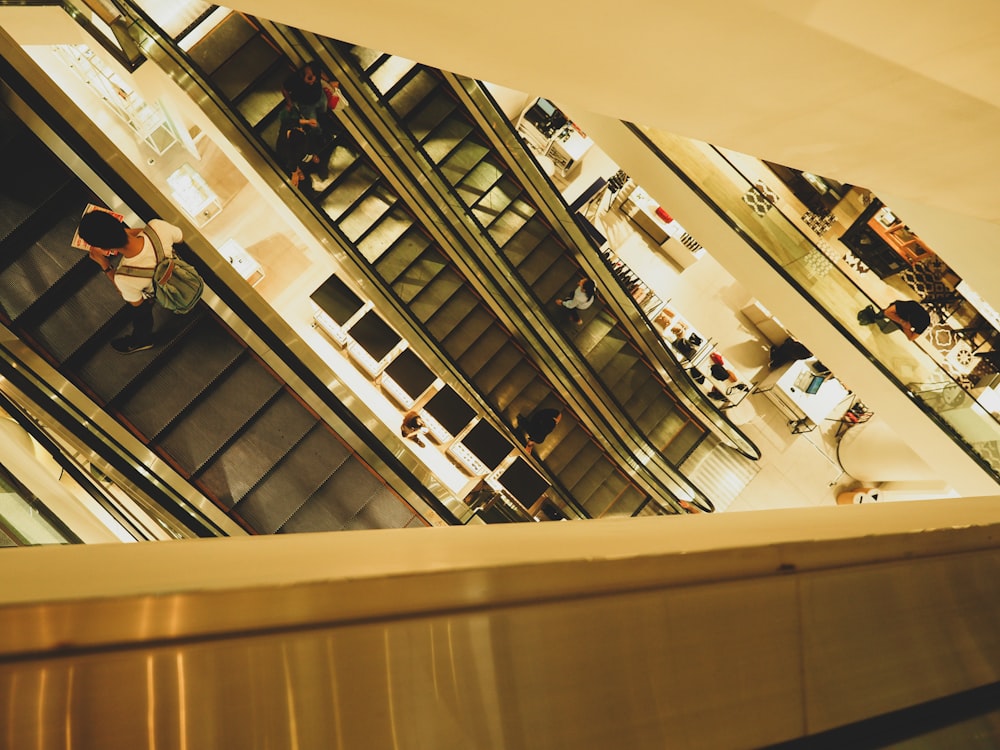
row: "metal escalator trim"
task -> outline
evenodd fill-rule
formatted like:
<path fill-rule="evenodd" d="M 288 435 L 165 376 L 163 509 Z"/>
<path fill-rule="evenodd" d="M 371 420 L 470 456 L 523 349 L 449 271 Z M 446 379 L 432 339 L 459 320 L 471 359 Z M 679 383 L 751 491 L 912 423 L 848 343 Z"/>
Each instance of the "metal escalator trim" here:
<path fill-rule="evenodd" d="M 617 316 L 634 340 L 640 343 L 645 359 L 664 380 L 672 383 L 687 405 L 700 413 L 710 428 L 722 439 L 748 458 L 760 459 L 760 449 L 698 389 L 694 388 L 673 354 L 667 347 L 633 297 L 625 292 L 600 259 L 590 235 L 580 229 L 575 214 L 570 214 L 548 177 L 533 165 L 525 163 L 528 157 L 513 128 L 489 93 L 477 81 L 442 71 L 443 76 L 452 83 L 454 90 L 466 100 L 469 111 L 480 120 L 480 130 L 492 139 L 495 148 L 503 148 L 503 154 L 555 231 L 568 247 L 577 247 L 578 257 L 591 277 L 597 279 L 605 297 L 614 301 Z M 506 124 L 506 128 L 499 128 L 490 116 L 501 119 Z M 550 196 L 557 196 L 551 203 Z"/>
<path fill-rule="evenodd" d="M 443 499 L 452 493 L 403 449 L 391 449 L 399 440 L 336 378 L 321 358 L 305 346 L 287 324 L 263 300 L 245 291 L 243 278 L 205 242 L 187 219 L 178 218 L 195 256 L 191 259 L 211 290 L 204 299 L 241 337 L 260 349 L 261 358 L 308 401 L 337 432 L 355 436 L 352 446 L 369 469 L 391 479 L 389 486 L 411 506 L 419 506 L 428 518 L 437 517 L 449 525 L 459 521 Z M 55 134 L 79 155 L 105 194 L 122 196 L 120 200 L 146 216 L 176 216 L 176 209 L 167 197 L 95 127 L 85 118 L 71 126 L 59 111 L 72 112 L 74 106 L 10 39 L 10 57 L 0 30 L 0 50 L 5 51 L 0 69 L 19 82 L 18 90 L 44 118 Z M 276 192 L 292 192 L 269 151 L 188 63 L 186 68 L 184 56 L 156 35 L 151 25 L 137 17 L 136 24 L 149 38 L 145 43 L 152 58 L 184 85 L 203 107 L 221 117 L 222 134 L 234 142 L 247 145 L 243 155 Z M 319 212 L 303 201 L 288 201 L 308 226 Z M 33 77 L 30 83 L 19 73 L 21 68 Z M 324 244 L 336 254 L 328 239 Z"/>
<path fill-rule="evenodd" d="M 122 478 L 121 484 L 134 487 L 133 497 L 151 517 L 157 518 L 162 528 L 173 529 L 176 536 L 201 536 L 242 535 L 241 530 L 215 508 L 212 503 L 200 495 L 122 427 L 87 398 L 59 373 L 17 339 L 10 330 L 3 328 L 0 332 L 0 374 L 44 412 L 51 424 L 66 432 L 73 440 L 86 446 Z M 169 518 L 160 510 L 161 506 L 170 512 Z M 181 524 L 189 531 L 181 532 L 177 524 Z"/>

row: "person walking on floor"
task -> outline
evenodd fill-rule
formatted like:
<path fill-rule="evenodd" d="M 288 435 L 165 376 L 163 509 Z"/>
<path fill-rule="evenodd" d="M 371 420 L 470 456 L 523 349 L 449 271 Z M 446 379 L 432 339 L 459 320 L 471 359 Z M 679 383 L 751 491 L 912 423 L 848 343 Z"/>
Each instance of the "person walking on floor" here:
<path fill-rule="evenodd" d="M 902 330 L 909 340 L 915 340 L 930 326 L 930 315 L 919 303 L 911 300 L 897 300 L 879 312 L 870 305 L 858 313 L 858 321 L 864 325 L 878 324 L 879 328 L 886 334 L 896 330 Z"/>
<path fill-rule="evenodd" d="M 184 240 L 181 228 L 159 219 L 152 219 L 145 229 L 132 229 L 109 213 L 98 209 L 83 215 L 77 233 L 90 247 L 89 255 L 115 285 L 123 298 L 130 306 L 131 335 L 113 340 L 110 345 L 117 353 L 128 354 L 149 349 L 153 347 L 152 279 L 116 273 L 110 259 L 116 255 L 122 255 L 122 263 L 134 268 L 156 268 L 156 254 L 152 242 L 147 236 L 147 232 L 155 232 L 163 247 L 164 254 L 169 257 L 174 254 L 173 245 Z"/>
<path fill-rule="evenodd" d="M 578 311 L 590 308 L 596 297 L 596 286 L 594 282 L 588 278 L 584 278 L 579 281 L 572 294 L 565 298 L 555 300 L 556 304 L 568 310 L 569 310 L 569 320 L 578 326 L 582 324 L 582 319 Z"/>

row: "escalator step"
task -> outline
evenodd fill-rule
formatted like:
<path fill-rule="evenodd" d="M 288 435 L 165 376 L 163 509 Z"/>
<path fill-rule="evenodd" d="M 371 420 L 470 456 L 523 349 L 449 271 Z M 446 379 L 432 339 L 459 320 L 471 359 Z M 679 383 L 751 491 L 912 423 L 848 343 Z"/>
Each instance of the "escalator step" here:
<path fill-rule="evenodd" d="M 537 370 L 523 358 L 518 364 L 490 394 L 491 399 L 500 411 L 506 411 L 508 407 L 519 395 L 528 384 L 538 378 Z M 531 408 L 520 415 L 525 418 L 529 415 Z M 513 422 L 517 414 L 511 414 L 511 421 Z"/>
<path fill-rule="evenodd" d="M 421 528 L 428 525 L 419 518 L 408 505 L 385 489 L 371 498 L 350 521 L 345 527 L 345 530 L 359 530 L 385 528 L 401 528 L 412 527 Z"/>
<path fill-rule="evenodd" d="M 613 320 L 608 316 L 598 315 L 582 328 L 574 340 L 577 350 L 590 364 L 599 373 L 610 361 L 613 356 L 621 350 L 625 343 L 620 336 Z"/>
<path fill-rule="evenodd" d="M 472 176 L 472 181 L 466 186 L 465 181 L 490 152 L 489 148 L 475 141 L 466 140 L 444 161 L 439 165 L 445 179 L 453 186 L 459 186 L 459 192 L 470 205 L 484 190 L 476 189 L 475 182 L 476 177 Z M 494 182 L 503 173 L 493 167 L 494 178 L 489 181 L 486 187 Z M 466 193 L 470 196 L 466 199 Z"/>
<path fill-rule="evenodd" d="M 467 206 L 472 206 L 499 181 L 505 177 L 506 172 L 491 159 L 481 159 L 456 185 L 456 189 L 460 197 Z M 462 143 L 449 158 L 462 158 L 463 154 L 470 152 L 475 153 L 479 145 L 476 141 L 467 140 Z"/>
<path fill-rule="evenodd" d="M 440 77 L 427 68 L 421 68 L 410 76 L 404 85 L 394 92 L 388 100 L 389 105 L 400 120 L 406 120 L 414 109 L 428 98 L 441 83 Z"/>
<path fill-rule="evenodd" d="M 257 36 L 242 47 L 226 62 L 210 75 L 211 80 L 225 97 L 233 102 L 237 102 L 244 94 L 254 90 L 259 86 L 258 79 L 266 77 L 271 68 L 281 59 L 280 54 L 262 36 Z"/>
<path fill-rule="evenodd" d="M 237 108 L 252 128 L 258 129 L 263 124 L 277 121 L 276 113 L 283 104 L 284 98 L 281 89 L 284 81 L 292 71 L 291 66 L 283 59 L 278 61 L 268 70 L 257 79 L 253 88 L 245 94 L 239 102 Z M 277 128 L 265 141 L 269 146 L 274 146 Z"/>
<path fill-rule="evenodd" d="M 674 436 L 670 442 L 660 449 L 665 458 L 676 465 L 683 461 L 705 436 L 706 432 L 705 428 L 694 422 L 688 421 L 682 430 Z"/>
<path fill-rule="evenodd" d="M 568 462 L 563 469 L 559 471 L 557 475 L 561 483 L 570 490 L 572 495 L 582 503 L 585 498 L 578 498 L 576 493 L 571 492 L 573 488 L 593 465 L 606 463 L 607 459 L 601 449 L 592 441 L 587 441 L 580 449 L 573 460 Z"/>
<path fill-rule="evenodd" d="M 517 198 L 520 191 L 520 185 L 509 178 L 504 177 L 484 194 L 471 208 L 471 213 L 484 229 L 490 229 L 498 218 L 506 212 Z M 510 233 L 512 235 L 516 230 L 515 226 Z M 505 242 L 510 236 L 502 238 Z"/>
<path fill-rule="evenodd" d="M 408 508 L 385 486 L 381 480 L 357 458 L 351 457 L 339 466 L 324 484 L 281 528 L 280 532 L 305 532 L 349 529 L 357 515 L 371 502 L 376 499 L 382 502 L 387 498 L 400 507 L 400 525 L 407 523 L 402 518 Z"/>
<path fill-rule="evenodd" d="M 322 201 L 321 209 L 336 221 L 372 190 L 379 180 L 379 175 L 368 165 L 359 161 L 354 166 L 339 177 Z"/>
<path fill-rule="evenodd" d="M 429 332 L 438 342 L 442 341 L 464 320 L 480 305 L 480 300 L 464 287 L 450 297 L 426 323 Z"/>
<path fill-rule="evenodd" d="M 117 404 L 119 411 L 148 438 L 156 436 L 224 372 L 243 351 L 242 345 L 219 325 L 210 325 L 211 318 L 206 318 L 201 325 L 192 327 L 182 339 L 174 343 L 156 362 L 155 370 L 140 381 L 139 387 L 133 390 L 124 401 Z"/>
<path fill-rule="evenodd" d="M 484 366 L 488 364 L 500 349 L 508 343 L 509 337 L 506 331 L 495 325 L 487 329 L 480 337 L 466 352 L 459 357 L 457 363 L 467 377 L 474 379 Z"/>
<path fill-rule="evenodd" d="M 574 427 L 554 445 L 545 457 L 545 465 L 552 472 L 557 475 L 574 460 L 585 445 L 591 443 L 591 438 L 584 430 Z"/>
<path fill-rule="evenodd" d="M 0 174 L 17 177 L 4 180 L 0 190 L 0 238 L 5 237 L 30 216 L 39 207 L 74 180 L 66 168 L 37 137 L 19 122 L 9 125 L 14 130 L 0 153 Z"/>
<path fill-rule="evenodd" d="M 457 102 L 441 90 L 427 97 L 411 115 L 405 118 L 404 123 L 411 133 L 418 144 L 423 144 L 446 119 L 456 110 Z M 465 122 L 459 117 L 460 122 Z"/>
<path fill-rule="evenodd" d="M 431 244 L 429 238 L 420 231 L 415 228 L 407 232 L 383 254 L 375 264 L 375 269 L 386 283 L 391 284 L 419 257 L 427 250 Z"/>
<path fill-rule="evenodd" d="M 262 533 L 274 533 L 288 521 L 351 455 L 349 449 L 342 443 L 322 424 L 317 425 L 281 460 L 262 482 L 253 488 L 235 507 L 236 513 L 256 530 Z"/>
<path fill-rule="evenodd" d="M 476 307 L 470 313 L 441 343 L 445 350 L 454 361 L 460 358 L 482 335 L 495 321 L 491 314 L 482 307 Z"/>
<path fill-rule="evenodd" d="M 662 449 L 673 445 L 678 438 L 686 433 L 689 427 L 693 424 L 689 416 L 678 408 L 674 408 L 672 411 L 666 412 L 662 419 L 646 432 L 651 442 Z M 682 455 L 686 455 L 686 451 L 694 445 L 693 441 L 684 437 L 678 450 Z M 698 436 L 704 432 L 700 425 L 696 425 L 698 432 L 695 436 L 695 443 Z"/>
<path fill-rule="evenodd" d="M 409 214 L 397 206 L 392 209 L 381 221 L 377 230 L 367 234 L 358 242 L 358 249 L 369 263 L 375 264 L 385 252 L 403 237 L 407 231 L 413 227 L 413 221 Z"/>
<path fill-rule="evenodd" d="M 215 498 L 227 508 L 231 508 L 264 477 L 286 452 L 290 450 L 315 423 L 316 419 L 289 392 L 283 391 L 249 423 L 222 452 L 210 461 L 200 475 L 200 481 L 209 495 Z"/>
<path fill-rule="evenodd" d="M 544 304 L 554 304 L 555 299 L 564 296 L 561 291 L 567 288 L 573 289 L 580 276 L 580 269 L 564 255 L 551 265 L 532 285 L 532 290 Z M 584 311 L 580 311 L 582 316 Z"/>
<path fill-rule="evenodd" d="M 426 322 L 445 306 L 448 302 L 459 290 L 464 288 L 464 281 L 449 267 L 445 267 L 409 301 L 409 308 L 420 322 Z"/>
<path fill-rule="evenodd" d="M 492 223 L 488 228 L 488 232 L 498 247 L 503 247 L 533 216 L 536 209 L 529 203 L 519 198 L 512 202 Z"/>
<path fill-rule="evenodd" d="M 245 354 L 239 363 L 222 377 L 213 387 L 210 393 L 182 415 L 159 442 L 161 447 L 190 474 L 196 473 L 230 438 L 273 398 L 282 384 L 252 356 Z"/>
<path fill-rule="evenodd" d="M 645 365 L 639 362 L 630 347 L 626 347 L 615 354 L 604 368 L 599 371 L 600 379 L 611 392 L 619 393 L 618 384 L 624 380 L 622 392 L 626 396 L 632 392 L 630 386 L 631 378 L 626 376 L 636 367 L 646 370 Z"/>
<path fill-rule="evenodd" d="M 96 267 L 95 272 L 74 295 L 60 302 L 39 324 L 30 327 L 29 332 L 57 361 L 64 362 L 86 342 L 110 319 L 123 308 L 122 298 L 104 275 L 96 272 Z M 143 352 L 133 356 L 141 356 L 147 353 Z"/>
<path fill-rule="evenodd" d="M 523 360 L 524 354 L 507 339 L 499 351 L 485 363 L 475 376 L 475 383 L 481 393 L 490 393 L 509 373 L 515 367 L 517 363 Z"/>
<path fill-rule="evenodd" d="M 84 253 L 69 246 L 80 217 L 75 214 L 62 217 L 35 243 L 17 256 L 0 274 L 0 304 L 10 319 L 16 319 L 47 290 L 74 268 L 85 263 L 91 263 Z"/>
<path fill-rule="evenodd" d="M 615 515 L 630 514 L 638 505 L 637 502 L 633 508 L 616 506 L 627 496 L 634 504 L 637 499 L 636 495 L 641 496 L 629 482 L 609 465 L 610 473 L 603 475 L 599 472 L 590 473 L 581 479 L 573 493 L 574 498 L 581 504 L 590 516 L 597 518 L 609 513 Z"/>
<path fill-rule="evenodd" d="M 446 259 L 437 252 L 433 247 L 429 247 L 421 256 L 413 261 L 402 274 L 398 276 L 392 284 L 392 288 L 403 301 L 407 303 L 428 287 L 438 275 L 445 271 L 448 266 Z"/>
<path fill-rule="evenodd" d="M 383 94 L 388 94 L 403 80 L 413 73 L 417 63 L 401 57 L 393 56 L 383 56 L 378 61 L 378 65 L 368 71 L 369 79 L 374 87 Z"/>
<path fill-rule="evenodd" d="M 338 223 L 341 230 L 351 241 L 355 242 L 375 227 L 389 212 L 398 201 L 399 196 L 378 184 L 374 189 L 369 192 L 348 211 L 342 214 Z"/>
<path fill-rule="evenodd" d="M 428 157 L 436 164 L 443 161 L 468 137 L 473 133 L 473 125 L 463 120 L 451 119 L 444 122 L 427 137 L 424 142 L 424 150 Z"/>
<path fill-rule="evenodd" d="M 565 249 L 551 237 L 535 246 L 532 251 L 517 267 L 518 273 L 527 285 L 532 286 L 549 267 L 564 257 Z"/>
<path fill-rule="evenodd" d="M 551 230 L 546 223 L 537 216 L 528 222 L 506 243 L 501 248 L 510 263 L 517 267 L 528 257 L 540 243 L 548 239 L 551 234 Z"/>
<path fill-rule="evenodd" d="M 627 399 L 622 402 L 623 409 L 633 420 L 637 420 L 655 404 L 660 404 L 662 399 L 665 399 L 663 388 L 659 381 L 651 376 L 638 383 Z M 668 406 L 660 415 L 665 418 L 666 412 L 673 411 Z"/>
<path fill-rule="evenodd" d="M 230 58 L 235 52 L 258 34 L 258 30 L 240 13 L 232 12 L 188 51 L 188 55 L 206 74 L 210 75 Z"/>

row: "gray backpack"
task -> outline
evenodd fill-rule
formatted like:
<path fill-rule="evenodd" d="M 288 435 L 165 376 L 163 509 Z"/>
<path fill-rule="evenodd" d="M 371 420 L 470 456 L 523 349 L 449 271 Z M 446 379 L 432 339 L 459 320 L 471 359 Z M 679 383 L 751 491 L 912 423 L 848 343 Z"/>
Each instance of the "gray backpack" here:
<path fill-rule="evenodd" d="M 143 230 L 153 245 L 156 261 L 156 268 L 144 268 L 134 267 L 123 264 L 118 267 L 116 273 L 136 277 L 151 279 L 153 284 L 153 298 L 166 309 L 178 314 L 184 314 L 190 311 L 201 298 L 204 288 L 204 283 L 197 271 L 188 263 L 175 256 L 166 257 L 160 239 L 154 230 L 147 225 Z"/>

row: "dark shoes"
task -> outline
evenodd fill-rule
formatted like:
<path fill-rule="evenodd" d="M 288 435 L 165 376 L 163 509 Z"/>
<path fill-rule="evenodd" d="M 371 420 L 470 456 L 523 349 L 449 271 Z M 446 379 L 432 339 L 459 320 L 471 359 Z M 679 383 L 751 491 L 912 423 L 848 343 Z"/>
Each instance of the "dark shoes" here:
<path fill-rule="evenodd" d="M 422 447 L 426 447 L 425 443 L 420 437 L 415 435 L 410 438 L 419 446 Z"/>
<path fill-rule="evenodd" d="M 131 337 L 124 337 L 111 341 L 111 347 L 117 352 L 123 354 L 129 354 L 150 349 L 154 346 L 152 342 L 134 342 Z"/>

